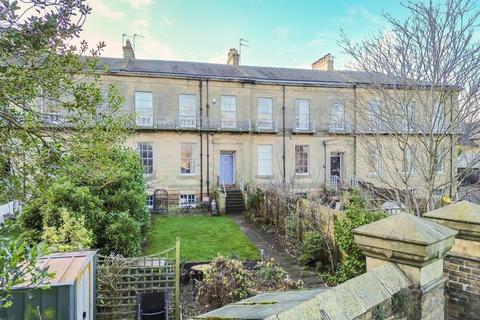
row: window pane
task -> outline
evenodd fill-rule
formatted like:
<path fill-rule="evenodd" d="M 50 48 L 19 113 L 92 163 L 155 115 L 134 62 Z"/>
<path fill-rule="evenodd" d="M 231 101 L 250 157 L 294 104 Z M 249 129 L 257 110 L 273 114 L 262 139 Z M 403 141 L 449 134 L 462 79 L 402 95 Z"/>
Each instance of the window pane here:
<path fill-rule="evenodd" d="M 337 123 L 345 121 L 344 120 L 344 105 L 340 103 L 337 103 L 333 105 L 331 109 L 331 120 L 333 123 Z"/>
<path fill-rule="evenodd" d="M 268 176 L 272 175 L 272 149 L 273 149 L 272 145 L 258 145 L 257 157 L 258 159 L 258 175 Z"/>
<path fill-rule="evenodd" d="M 236 97 L 234 96 L 221 96 L 221 127 L 224 128 L 235 128 L 236 126 Z"/>
<path fill-rule="evenodd" d="M 271 115 L 272 113 L 272 99 L 270 98 L 258 98 L 257 101 L 257 106 L 258 114 L 267 114 Z"/>
<path fill-rule="evenodd" d="M 179 114 L 182 115 L 196 116 L 195 103 L 195 95 L 179 95 Z"/>
<path fill-rule="evenodd" d="M 138 143 L 137 145 L 137 149 L 140 156 L 144 172 L 144 174 L 148 175 L 153 174 L 153 147 L 152 143 Z"/>
<path fill-rule="evenodd" d="M 435 103 L 432 114 L 432 127 L 435 132 L 441 132 L 444 126 L 445 122 L 445 108 L 443 104 L 441 103 Z"/>
<path fill-rule="evenodd" d="M 136 91 L 135 94 L 135 101 L 136 121 L 138 125 L 149 125 L 153 124 L 153 97 L 151 92 L 144 92 Z"/>
<path fill-rule="evenodd" d="M 299 145 L 295 146 L 295 173 L 300 174 L 308 174 L 308 157 L 309 147 L 306 145 Z"/>
<path fill-rule="evenodd" d="M 309 100 L 304 100 L 298 99 L 296 100 L 295 101 L 295 110 L 296 128 L 299 129 L 308 129 L 309 127 Z"/>
<path fill-rule="evenodd" d="M 194 194 L 181 194 L 179 200 L 179 206 L 182 207 L 194 207 L 196 203 L 196 195 Z"/>
<path fill-rule="evenodd" d="M 183 174 L 195 174 L 196 148 L 196 144 L 186 143 L 182 143 L 181 146 L 181 153 L 180 158 L 181 156 L 180 167 L 180 173 Z"/>
<path fill-rule="evenodd" d="M 380 115 L 381 106 L 381 102 L 378 100 L 370 100 L 368 103 L 368 119 L 371 124 L 375 124 L 378 123 L 378 118 Z"/>

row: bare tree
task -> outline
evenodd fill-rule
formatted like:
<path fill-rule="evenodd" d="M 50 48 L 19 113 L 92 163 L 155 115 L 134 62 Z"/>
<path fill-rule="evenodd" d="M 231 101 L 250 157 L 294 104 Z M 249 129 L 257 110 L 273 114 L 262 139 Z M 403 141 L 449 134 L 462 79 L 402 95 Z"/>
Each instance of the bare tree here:
<path fill-rule="evenodd" d="M 365 84 L 359 84 L 355 109 L 357 122 L 355 133 L 358 139 L 359 147 L 369 166 L 369 174 L 389 191 L 383 194 L 388 200 L 396 202 L 408 210 L 419 214 L 425 209 L 432 210 L 435 205 L 435 198 L 441 194 L 455 195 L 460 179 L 456 169 L 457 152 L 455 148 L 458 136 L 468 123 L 478 119 L 480 87 L 480 44 L 478 40 L 478 28 L 480 11 L 475 6 L 475 0 L 447 0 L 442 3 L 431 1 L 416 2 L 408 1 L 403 4 L 410 14 L 406 19 L 400 20 L 388 14 L 383 15 L 390 27 L 358 43 L 353 43 L 343 31 L 339 45 L 353 59 L 353 68 L 365 74 Z"/>

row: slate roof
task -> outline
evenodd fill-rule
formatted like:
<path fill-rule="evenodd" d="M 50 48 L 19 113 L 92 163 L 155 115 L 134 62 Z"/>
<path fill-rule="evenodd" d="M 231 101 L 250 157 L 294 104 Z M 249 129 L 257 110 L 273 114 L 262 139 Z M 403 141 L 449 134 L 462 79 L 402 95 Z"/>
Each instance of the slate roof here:
<path fill-rule="evenodd" d="M 108 67 L 108 73 L 136 73 L 140 75 L 151 75 L 194 78 L 205 77 L 216 79 L 234 80 L 250 82 L 270 82 L 310 84 L 351 85 L 357 83 L 369 83 L 368 75 L 364 72 L 341 70 L 327 71 L 306 69 L 252 66 L 236 66 L 225 64 L 206 63 L 198 62 L 136 59 L 126 60 L 122 58 L 118 58 L 100 57 L 100 67 Z"/>

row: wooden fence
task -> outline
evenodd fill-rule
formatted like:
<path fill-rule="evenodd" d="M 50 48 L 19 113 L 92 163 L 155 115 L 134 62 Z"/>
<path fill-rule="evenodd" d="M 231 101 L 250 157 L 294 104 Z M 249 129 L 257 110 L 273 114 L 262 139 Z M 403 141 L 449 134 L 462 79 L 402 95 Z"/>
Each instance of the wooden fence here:
<path fill-rule="evenodd" d="M 178 237 L 175 246 L 162 252 L 153 255 L 138 257 L 126 258 L 119 255 L 103 256 L 99 255 L 97 261 L 97 319 L 101 320 L 104 319 L 112 320 L 117 319 L 136 319 L 137 307 L 137 294 L 163 291 L 165 293 L 167 302 L 166 307 L 169 313 L 169 319 L 180 319 L 180 285 L 179 281 L 180 269 L 180 241 Z"/>
<path fill-rule="evenodd" d="M 343 214 L 342 212 L 325 206 L 318 201 L 305 199 L 289 194 L 273 190 L 264 190 L 254 186 L 250 186 L 247 192 L 247 200 L 248 204 L 247 213 L 248 218 L 258 223 L 268 225 L 274 228 L 275 232 L 279 234 L 302 243 L 305 233 L 309 231 L 318 231 L 333 239 L 334 219 L 338 216 Z"/>

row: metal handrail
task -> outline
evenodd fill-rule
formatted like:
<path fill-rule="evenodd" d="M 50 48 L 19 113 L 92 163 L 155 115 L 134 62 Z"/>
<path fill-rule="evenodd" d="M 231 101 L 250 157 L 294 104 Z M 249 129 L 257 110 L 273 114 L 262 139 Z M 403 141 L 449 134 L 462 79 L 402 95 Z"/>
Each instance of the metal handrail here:
<path fill-rule="evenodd" d="M 227 194 L 226 191 L 226 189 L 223 177 L 221 178 L 223 189 L 223 191 L 225 195 Z"/>
<path fill-rule="evenodd" d="M 223 192 L 226 196 L 226 189 L 223 177 L 221 179 L 221 186 L 220 183 L 220 178 L 217 174 L 216 178 L 217 176 L 217 185 L 218 187 L 222 186 L 223 188 Z"/>

